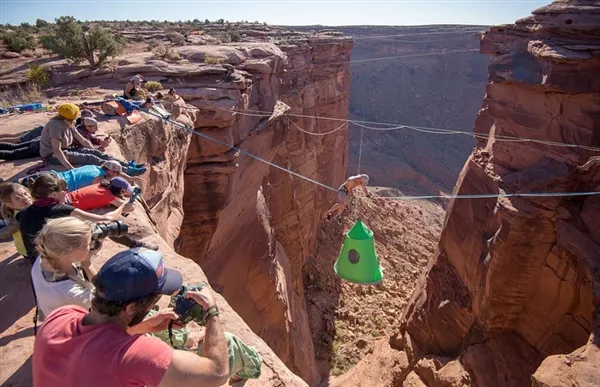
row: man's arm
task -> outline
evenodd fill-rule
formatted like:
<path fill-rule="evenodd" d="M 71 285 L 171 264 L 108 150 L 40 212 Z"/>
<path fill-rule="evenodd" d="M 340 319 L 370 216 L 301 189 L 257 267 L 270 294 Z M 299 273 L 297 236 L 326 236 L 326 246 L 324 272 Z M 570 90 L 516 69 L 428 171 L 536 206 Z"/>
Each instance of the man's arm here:
<path fill-rule="evenodd" d="M 142 184 L 140 183 L 144 180 L 140 177 L 134 177 L 130 176 L 123 172 L 121 172 L 120 171 L 119 176 L 122 177 L 131 183 L 136 184 L 139 186 Z"/>
<path fill-rule="evenodd" d="M 95 149 L 92 143 L 81 135 L 78 130 L 77 130 L 73 128 L 72 131 L 73 137 L 85 148 L 91 149 Z"/>
<path fill-rule="evenodd" d="M 73 169 L 73 167 L 66 157 L 62 149 L 62 147 L 61 140 L 57 138 L 53 137 L 52 136 L 51 141 L 53 152 L 53 154 L 64 167 L 68 169 Z"/>
<path fill-rule="evenodd" d="M 229 376 L 229 361 L 227 344 L 218 315 L 212 315 L 206 322 L 202 357 L 192 353 L 178 350 L 174 351 L 172 360 L 161 382 L 159 387 L 195 387 L 199 386 L 212 387 L 218 387 L 225 383 Z M 206 287 L 198 292 L 188 292 L 186 296 L 193 299 L 206 310 L 216 305 L 212 291 Z"/>

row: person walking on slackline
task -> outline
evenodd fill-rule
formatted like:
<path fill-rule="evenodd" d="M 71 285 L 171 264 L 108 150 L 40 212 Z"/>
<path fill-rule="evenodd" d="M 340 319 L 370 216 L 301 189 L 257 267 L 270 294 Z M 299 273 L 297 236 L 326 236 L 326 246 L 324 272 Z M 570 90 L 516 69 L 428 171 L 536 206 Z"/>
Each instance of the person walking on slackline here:
<path fill-rule="evenodd" d="M 326 214 L 326 220 L 329 221 L 334 213 L 337 212 L 335 217 L 339 224 L 341 221 L 341 216 L 345 208 L 346 203 L 353 197 L 353 190 L 358 187 L 362 188 L 367 197 L 373 196 L 368 191 L 366 186 L 369 180 L 369 176 L 365 174 L 352 176 L 347 179 L 345 183 L 338 188 L 338 200 Z"/>

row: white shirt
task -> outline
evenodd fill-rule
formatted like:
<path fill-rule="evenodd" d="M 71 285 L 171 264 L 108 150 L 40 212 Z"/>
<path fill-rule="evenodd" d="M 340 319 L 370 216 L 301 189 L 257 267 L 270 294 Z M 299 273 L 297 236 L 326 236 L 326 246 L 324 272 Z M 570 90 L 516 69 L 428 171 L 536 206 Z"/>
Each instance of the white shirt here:
<path fill-rule="evenodd" d="M 48 316 L 52 311 L 62 306 L 71 305 L 77 305 L 87 309 L 91 309 L 91 303 L 93 296 L 93 284 L 86 288 L 73 280 L 68 278 L 64 280 L 56 282 L 51 282 L 45 279 L 42 272 L 41 263 L 41 258 L 38 257 L 34 263 L 31 272 L 32 280 L 36 295 L 38 305 L 44 316 Z"/>

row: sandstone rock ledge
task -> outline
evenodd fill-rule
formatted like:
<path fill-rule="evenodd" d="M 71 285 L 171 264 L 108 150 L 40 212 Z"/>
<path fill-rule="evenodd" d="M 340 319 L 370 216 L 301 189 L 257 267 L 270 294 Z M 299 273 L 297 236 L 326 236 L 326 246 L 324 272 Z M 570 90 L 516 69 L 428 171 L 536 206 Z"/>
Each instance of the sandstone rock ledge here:
<path fill-rule="evenodd" d="M 176 268 L 183 273 L 186 282 L 194 283 L 208 280 L 201 268 L 194 262 L 174 252 L 172 246 L 160 235 L 169 235 L 181 225 L 181 205 L 183 193 L 183 175 L 190 135 L 172 125 L 153 118 L 148 118 L 122 132 L 116 119 L 101 122 L 100 129 L 113 134 L 120 146 L 111 146 L 111 153 L 152 163 L 150 172 L 144 175 L 143 195 L 151 211 L 146 211 L 140 203 L 136 203 L 135 211 L 123 219 L 130 225 L 130 234 L 158 244 L 168 266 Z M 0 384 L 14 386 L 31 386 L 30 357 L 33 345 L 32 316 L 33 299 L 29 290 L 28 267 L 22 259 L 16 259 L 13 243 L 1 243 L 0 254 L 2 268 L 0 284 L 2 299 L 2 316 L 0 340 L 2 344 L 0 360 Z M 234 333 L 250 345 L 257 347 L 264 361 L 261 379 L 247 381 L 243 386 L 306 386 L 305 382 L 291 372 L 262 340 L 255 335 L 222 297 L 218 295 L 218 304 L 222 311 L 222 320 L 226 330 Z M 3 127 L 15 132 L 23 129 L 24 122 L 42 122 L 48 118 L 45 113 L 11 118 L 2 120 Z M 0 177 L 7 179 L 22 175 L 32 163 L 16 163 L 2 162 L 0 166 Z M 95 263 L 98 267 L 121 248 L 108 240 Z M 180 117 L 183 122 L 190 118 Z"/>

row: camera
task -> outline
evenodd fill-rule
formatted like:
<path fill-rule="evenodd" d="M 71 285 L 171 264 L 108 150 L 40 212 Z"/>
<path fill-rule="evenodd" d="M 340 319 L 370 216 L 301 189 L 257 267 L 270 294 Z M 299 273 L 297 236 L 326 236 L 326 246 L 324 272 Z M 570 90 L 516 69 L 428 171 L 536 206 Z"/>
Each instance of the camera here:
<path fill-rule="evenodd" d="M 90 250 L 95 250 L 99 248 L 101 244 L 101 240 L 105 239 L 107 237 L 118 237 L 127 234 L 128 230 L 128 225 L 121 221 L 114 221 L 107 224 L 96 224 L 91 238 L 91 245 Z"/>
<path fill-rule="evenodd" d="M 189 299 L 184 296 L 188 290 L 197 291 L 206 285 L 201 283 L 201 286 L 195 287 L 190 287 L 182 286 L 180 290 L 171 302 L 175 312 L 179 317 L 178 321 L 185 324 L 193 320 L 199 323 L 204 322 L 204 311 L 201 305 L 197 304 L 193 299 Z"/>

